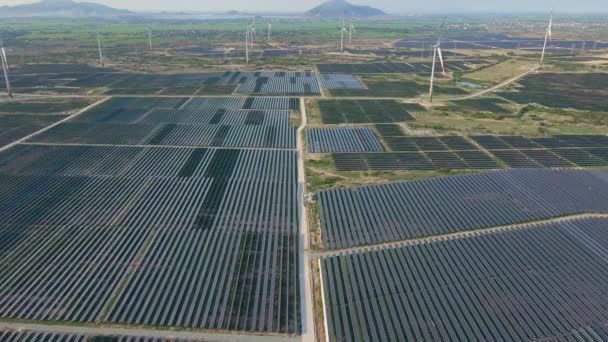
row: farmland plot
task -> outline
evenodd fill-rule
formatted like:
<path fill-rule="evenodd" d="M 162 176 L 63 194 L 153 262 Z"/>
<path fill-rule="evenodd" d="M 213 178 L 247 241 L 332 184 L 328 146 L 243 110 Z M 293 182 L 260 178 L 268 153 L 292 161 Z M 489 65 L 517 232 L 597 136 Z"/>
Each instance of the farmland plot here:
<path fill-rule="evenodd" d="M 608 213 L 608 183 L 605 171 L 559 170 L 510 170 L 489 173 L 353 188 L 326 190 L 318 193 L 323 242 L 326 248 L 335 249 L 458 232 L 539 220 L 549 218 L 591 212 Z"/>
<path fill-rule="evenodd" d="M 438 341 L 538 341 L 542 340 L 563 341 L 603 341 L 608 339 L 608 300 L 604 294 L 608 289 L 605 279 L 608 272 L 604 246 L 608 238 L 608 218 L 590 218 L 545 224 L 530 225 L 521 228 L 436 240 L 407 243 L 397 247 L 322 258 L 320 262 L 323 281 L 327 332 L 330 341 Z"/>

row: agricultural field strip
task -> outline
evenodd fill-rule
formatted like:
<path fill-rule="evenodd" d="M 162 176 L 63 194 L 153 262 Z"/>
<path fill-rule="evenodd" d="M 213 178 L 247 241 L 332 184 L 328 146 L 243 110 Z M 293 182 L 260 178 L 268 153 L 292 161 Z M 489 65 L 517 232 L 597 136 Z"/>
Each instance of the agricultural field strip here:
<path fill-rule="evenodd" d="M 604 246 L 608 238 L 605 227 L 608 223 L 607 218 L 589 218 L 545 224 L 537 224 L 518 229 L 413 243 L 393 248 L 320 258 L 325 306 L 328 340 L 414 340 L 418 341 L 451 340 L 477 340 L 532 341 L 541 339 L 602 341 L 608 339 L 607 321 L 608 301 L 604 295 L 608 275 L 607 250 Z"/>
<path fill-rule="evenodd" d="M 427 180 L 343 189 L 324 190 L 316 194 L 320 207 L 320 217 L 323 243 L 326 249 L 342 249 L 356 246 L 445 234 L 467 230 L 535 221 L 555 217 L 585 213 L 608 213 L 608 173 L 604 171 L 562 170 L 527 170 L 511 170 Z"/>
<path fill-rule="evenodd" d="M 313 153 L 348 152 L 385 151 L 382 144 L 371 128 L 310 128 L 306 130 L 306 137 L 308 152 Z"/>

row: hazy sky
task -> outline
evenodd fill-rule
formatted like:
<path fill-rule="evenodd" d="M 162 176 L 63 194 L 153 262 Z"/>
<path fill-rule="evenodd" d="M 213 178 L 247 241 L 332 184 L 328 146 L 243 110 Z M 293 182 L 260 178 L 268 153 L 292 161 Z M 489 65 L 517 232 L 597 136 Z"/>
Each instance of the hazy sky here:
<path fill-rule="evenodd" d="M 408 0 L 352 0 L 353 3 L 373 6 L 389 12 L 397 13 L 438 11 L 481 12 L 529 12 L 548 11 L 552 7 L 558 12 L 608 12 L 608 1 L 604 0 L 510 0 L 504 1 L 472 0 L 464 0 L 456 1 L 450 0 L 418 1 Z M 233 0 L 147 0 L 87 0 L 100 3 L 123 9 L 151 11 L 165 10 L 174 11 L 224 11 L 233 9 L 251 11 L 304 11 L 323 2 L 323 0 Z M 0 0 L 0 5 L 12 5 L 35 2 L 37 0 Z"/>

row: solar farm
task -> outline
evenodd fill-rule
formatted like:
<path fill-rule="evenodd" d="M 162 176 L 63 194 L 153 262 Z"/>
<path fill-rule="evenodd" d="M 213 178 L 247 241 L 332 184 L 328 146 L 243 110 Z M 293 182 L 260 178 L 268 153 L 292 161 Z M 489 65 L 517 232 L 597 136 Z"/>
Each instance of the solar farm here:
<path fill-rule="evenodd" d="M 2 245 L 2 284 L 1 317 L 12 320 L 70 322 L 175 328 L 225 330 L 292 335 L 301 332 L 301 301 L 299 271 L 299 224 L 296 128 L 290 126 L 291 108 L 299 108 L 299 99 L 235 97 L 227 98 L 137 98 L 105 98 L 90 109 L 0 153 Z"/>
<path fill-rule="evenodd" d="M 325 17 L 231 14 L 192 16 L 185 13 L 162 13 L 149 17 L 118 17 L 113 20 L 10 18 L 0 27 L 2 72 L 0 79 L 0 342 L 172 342 L 529 341 L 608 342 L 608 101 L 608 27 L 604 18 L 556 15 L 548 28 L 545 16 L 459 16 L 442 23 L 434 16 L 352 17 L 341 22 Z"/>

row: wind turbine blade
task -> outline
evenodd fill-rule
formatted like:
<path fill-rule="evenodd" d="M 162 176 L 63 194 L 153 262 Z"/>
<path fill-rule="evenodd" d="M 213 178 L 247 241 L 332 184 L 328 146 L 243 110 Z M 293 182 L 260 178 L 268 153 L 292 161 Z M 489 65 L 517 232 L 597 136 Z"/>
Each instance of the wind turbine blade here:
<path fill-rule="evenodd" d="M 3 46 L 0 50 L 1 54 L 0 55 L 0 60 L 2 61 L 2 65 L 4 74 L 7 91 L 9 97 L 12 97 L 12 92 L 9 77 L 9 69 L 8 62 L 6 54 L 5 49 Z"/>
<path fill-rule="evenodd" d="M 543 47 L 541 55 L 540 65 L 542 65 L 544 60 L 547 44 L 548 40 L 551 39 L 552 35 L 552 27 L 553 17 L 553 13 L 551 13 L 549 24 L 547 28 L 543 45 Z"/>
<path fill-rule="evenodd" d="M 446 71 L 445 69 L 444 62 L 442 54 L 442 51 L 440 47 L 437 47 L 437 53 L 441 64 L 442 72 L 445 76 L 446 75 Z"/>
<path fill-rule="evenodd" d="M 433 98 L 434 82 L 434 78 L 436 62 L 437 52 L 437 48 L 434 49 L 432 67 L 430 80 L 429 97 L 429 101 L 432 102 Z"/>

